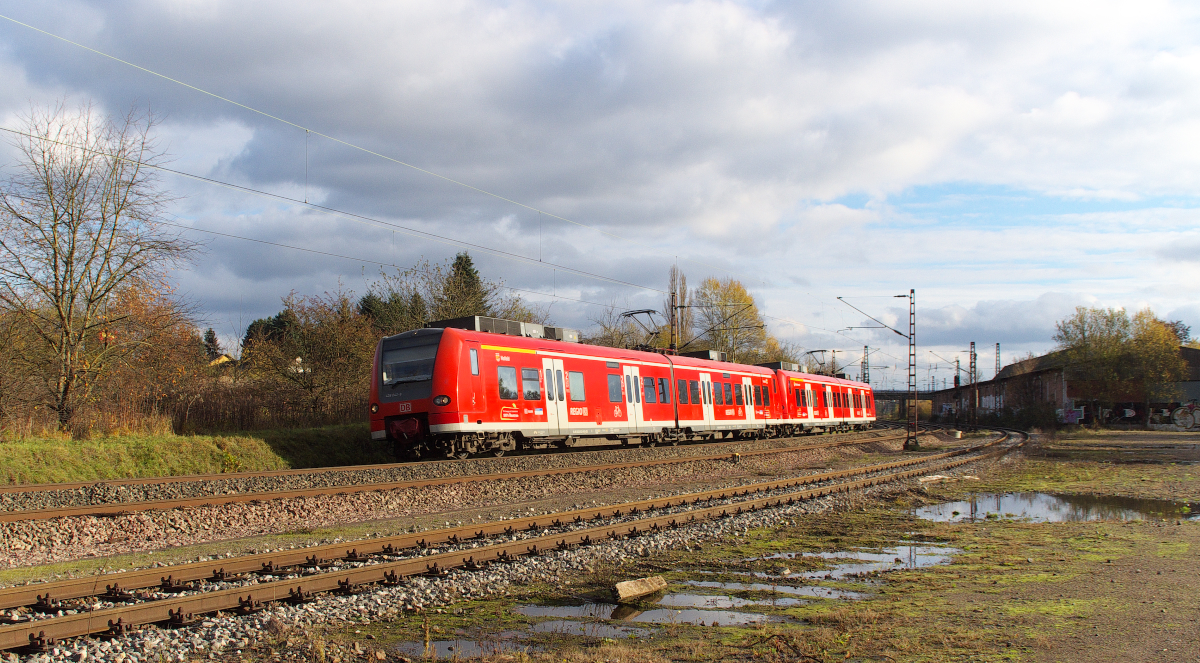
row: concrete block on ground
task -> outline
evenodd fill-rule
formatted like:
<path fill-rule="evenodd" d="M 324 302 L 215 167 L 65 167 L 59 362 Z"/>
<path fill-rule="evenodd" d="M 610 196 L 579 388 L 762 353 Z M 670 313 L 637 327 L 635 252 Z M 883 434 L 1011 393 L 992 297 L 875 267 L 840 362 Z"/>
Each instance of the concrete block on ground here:
<path fill-rule="evenodd" d="M 663 590 L 668 586 L 665 580 L 661 575 L 615 583 L 614 592 L 618 601 L 627 601 L 643 597 Z"/>

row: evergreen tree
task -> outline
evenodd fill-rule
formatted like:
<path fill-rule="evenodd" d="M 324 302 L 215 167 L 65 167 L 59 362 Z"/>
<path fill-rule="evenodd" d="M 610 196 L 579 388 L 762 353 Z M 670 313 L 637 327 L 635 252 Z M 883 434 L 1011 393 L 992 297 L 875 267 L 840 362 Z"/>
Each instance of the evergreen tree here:
<path fill-rule="evenodd" d="M 209 360 L 214 360 L 221 356 L 223 352 L 218 340 L 217 336 L 213 328 L 208 328 L 203 335 L 203 342 L 206 354 Z"/>
<path fill-rule="evenodd" d="M 467 252 L 457 254 L 447 277 L 443 282 L 441 290 L 435 300 L 435 310 L 439 318 L 451 318 L 475 315 L 488 316 L 495 315 L 488 301 L 494 296 L 494 287 L 489 289 L 484 283 Z"/>

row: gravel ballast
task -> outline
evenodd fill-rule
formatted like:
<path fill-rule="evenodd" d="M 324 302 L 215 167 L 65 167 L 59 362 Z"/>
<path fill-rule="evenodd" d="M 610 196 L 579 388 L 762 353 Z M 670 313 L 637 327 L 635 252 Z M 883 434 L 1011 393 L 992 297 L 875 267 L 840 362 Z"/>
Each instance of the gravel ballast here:
<path fill-rule="evenodd" d="M 208 617 L 195 626 L 175 631 L 146 626 L 121 639 L 106 641 L 89 638 L 60 643 L 49 653 L 19 657 L 9 654 L 11 662 L 35 663 L 92 660 L 107 663 L 143 663 L 150 660 L 183 661 L 199 658 L 237 656 L 296 635 L 296 645 L 325 647 L 325 643 L 315 644 L 304 635 L 321 626 L 345 627 L 392 619 L 406 611 L 443 609 L 457 601 L 506 595 L 513 587 L 542 582 L 557 583 L 600 567 L 616 566 L 627 560 L 710 541 L 747 536 L 749 530 L 776 527 L 781 523 L 810 514 L 859 505 L 866 496 L 893 494 L 901 483 L 893 482 L 875 487 L 711 521 L 700 521 L 675 529 L 527 558 L 510 564 L 493 565 L 479 572 L 452 572 L 446 578 L 411 578 L 399 587 L 375 587 L 354 596 L 322 595 L 315 602 L 298 606 L 272 604 L 266 611 L 247 617 Z M 345 651 L 321 651 L 323 657 L 338 654 L 344 660 L 367 658 L 375 654 L 356 645 Z M 950 474 L 971 473 L 974 463 L 946 472 Z M 395 659 L 393 652 L 377 659 Z"/>
<path fill-rule="evenodd" d="M 98 482 L 62 489 L 48 486 L 30 490 L 8 487 L 0 495 L 0 512 L 25 511 L 72 507 L 157 501 L 320 488 L 329 488 L 532 471 L 578 468 L 594 465 L 680 458 L 817 444 L 827 440 L 863 440 L 890 435 L 889 431 L 878 430 L 830 437 L 816 436 L 731 442 L 715 446 L 711 444 L 686 444 L 678 446 L 642 447 L 547 453 L 461 460 L 442 460 L 379 466 L 302 470 L 273 475 L 233 474 L 226 476 L 185 477 L 139 480 L 128 482 Z"/>
<path fill-rule="evenodd" d="M 736 464 L 728 460 L 710 460 L 554 475 L 342 494 L 331 494 L 160 511 L 148 511 L 109 517 L 78 516 L 0 524 L 0 546 L 9 551 L 0 568 L 13 568 L 243 538 L 477 508 L 507 508 L 552 497 L 570 496 L 583 502 L 618 489 L 643 490 L 647 498 L 696 491 L 698 483 L 707 488 L 733 487 L 788 476 L 798 476 L 825 470 L 811 468 L 832 458 L 852 459 L 869 452 L 896 452 L 901 442 L 895 441 L 746 457 Z"/>

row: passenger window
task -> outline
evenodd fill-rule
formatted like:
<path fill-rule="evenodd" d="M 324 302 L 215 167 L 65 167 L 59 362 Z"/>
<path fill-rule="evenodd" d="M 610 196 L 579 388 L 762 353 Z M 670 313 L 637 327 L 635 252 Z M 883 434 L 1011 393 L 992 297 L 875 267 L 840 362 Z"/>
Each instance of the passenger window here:
<path fill-rule="evenodd" d="M 720 383 L 715 383 L 713 391 L 713 401 L 715 405 L 724 405 L 723 391 L 722 391 Z"/>
<path fill-rule="evenodd" d="M 519 389 L 515 367 L 507 366 L 501 366 L 497 368 L 499 397 L 505 400 L 516 400 L 518 397 Z"/>
<path fill-rule="evenodd" d="M 657 403 L 655 385 L 655 379 L 651 377 L 643 377 L 643 399 L 645 403 Z"/>
<path fill-rule="evenodd" d="M 770 392 L 764 385 L 763 392 L 763 405 L 767 407 L 771 406 L 770 397 Z"/>
<path fill-rule="evenodd" d="M 761 385 L 753 385 L 754 395 L 754 406 L 762 406 L 762 390 Z"/>
<path fill-rule="evenodd" d="M 659 401 L 664 404 L 670 404 L 670 399 L 669 378 L 658 378 L 658 389 Z"/>
<path fill-rule="evenodd" d="M 744 405 L 743 389 L 743 385 L 734 385 L 734 394 L 736 401 L 736 405 L 740 406 Z"/>
<path fill-rule="evenodd" d="M 625 375 L 626 399 L 628 403 L 634 403 L 634 389 L 632 383 L 632 379 L 630 375 Z"/>
<path fill-rule="evenodd" d="M 697 404 L 701 404 L 701 396 L 700 383 L 694 380 L 689 382 L 691 398 L 692 403 Z"/>
<path fill-rule="evenodd" d="M 538 370 L 534 368 L 522 368 L 522 374 L 524 399 L 532 401 L 541 401 L 541 391 Z M 550 392 L 550 386 L 548 383 L 546 391 Z M 548 394 L 548 398 L 553 401 L 552 397 Z"/>
<path fill-rule="evenodd" d="M 554 401 L 554 396 L 553 383 L 552 370 L 546 367 L 545 372 L 545 377 L 547 396 L 547 401 Z"/>
<path fill-rule="evenodd" d="M 796 403 L 799 408 L 803 406 L 802 396 L 802 392 L 799 388 L 795 388 L 795 395 Z"/>
<path fill-rule="evenodd" d="M 687 387 L 687 381 L 683 379 L 678 379 L 677 384 L 678 402 L 681 404 L 687 404 L 689 403 Z"/>
<path fill-rule="evenodd" d="M 623 400 L 621 385 L 621 376 L 613 374 L 609 374 L 607 377 L 608 381 L 608 387 L 610 402 L 619 403 Z"/>
<path fill-rule="evenodd" d="M 470 348 L 470 358 L 471 374 L 477 376 L 479 375 L 479 371 L 478 350 L 474 348 Z"/>
<path fill-rule="evenodd" d="M 734 405 L 733 398 L 733 389 L 731 383 L 724 383 L 723 386 L 726 404 L 730 405 Z"/>
<path fill-rule="evenodd" d="M 570 400 L 574 402 L 581 402 L 586 401 L 584 381 L 584 374 L 581 372 L 568 372 L 570 395 Z"/>
<path fill-rule="evenodd" d="M 557 396 L 559 401 L 565 401 L 563 373 L 561 370 L 556 370 L 556 382 Z"/>

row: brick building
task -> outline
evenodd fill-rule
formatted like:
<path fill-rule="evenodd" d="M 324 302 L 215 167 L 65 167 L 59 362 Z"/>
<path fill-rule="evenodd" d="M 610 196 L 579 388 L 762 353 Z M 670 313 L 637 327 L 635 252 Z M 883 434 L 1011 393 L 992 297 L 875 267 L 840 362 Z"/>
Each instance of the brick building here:
<path fill-rule="evenodd" d="M 1090 404 L 1081 399 L 1081 382 L 1067 364 L 1065 353 L 1056 352 L 1014 363 L 1004 367 L 996 377 L 973 386 L 965 384 L 957 387 L 930 392 L 927 397 L 933 401 L 933 414 L 942 420 L 965 421 L 978 390 L 978 415 L 982 417 L 1039 405 L 1051 405 L 1061 421 L 1067 423 L 1091 423 L 1093 416 Z M 1177 400 L 1169 403 L 1151 403 L 1152 413 L 1168 412 L 1182 404 L 1200 402 L 1200 349 L 1181 347 L 1180 351 L 1188 367 L 1185 380 L 1176 384 Z M 1139 388 L 1118 396 L 1114 409 L 1102 413 L 1104 420 L 1139 422 L 1146 420 L 1144 396 Z"/>

